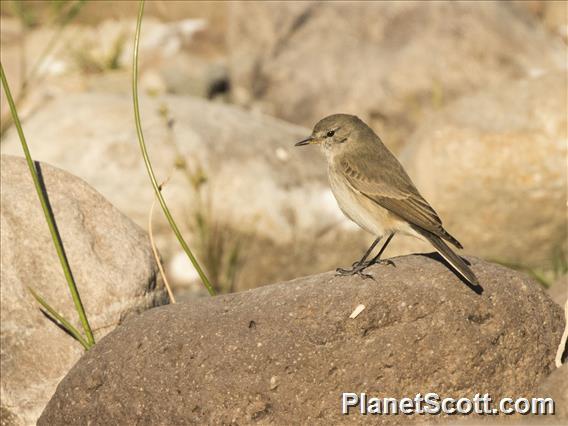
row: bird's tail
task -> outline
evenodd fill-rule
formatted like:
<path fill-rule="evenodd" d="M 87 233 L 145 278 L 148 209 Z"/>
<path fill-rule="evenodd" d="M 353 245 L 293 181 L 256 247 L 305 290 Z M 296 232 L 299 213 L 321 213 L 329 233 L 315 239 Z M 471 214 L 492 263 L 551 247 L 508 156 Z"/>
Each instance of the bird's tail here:
<path fill-rule="evenodd" d="M 441 238 L 434 234 L 418 227 L 414 227 L 414 229 L 429 241 L 440 254 L 453 268 L 456 272 L 473 285 L 478 286 L 479 284 L 477 277 L 461 257 L 456 254 Z"/>

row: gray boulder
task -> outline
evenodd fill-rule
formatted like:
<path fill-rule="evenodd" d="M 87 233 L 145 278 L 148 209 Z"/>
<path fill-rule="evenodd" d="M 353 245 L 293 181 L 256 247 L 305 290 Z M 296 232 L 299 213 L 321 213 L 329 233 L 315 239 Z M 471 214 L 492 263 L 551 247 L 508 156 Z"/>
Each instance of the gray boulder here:
<path fill-rule="evenodd" d="M 66 424 L 249 424 L 321 424 L 361 422 L 369 419 L 353 412 L 348 417 L 340 415 L 342 392 L 362 392 L 381 397 L 399 397 L 434 391 L 444 396 L 470 396 L 486 392 L 495 398 L 511 394 L 530 395 L 554 367 L 554 353 L 564 325 L 563 312 L 529 276 L 473 258 L 469 258 L 483 288 L 481 295 L 471 290 L 435 256 L 414 256 L 394 258 L 394 265 L 379 265 L 368 269 L 374 278 L 338 277 L 330 272 L 230 295 L 204 299 L 152 310 L 125 323 L 84 356 L 64 379 L 39 420 L 39 425 Z M 389 424 L 425 421 L 423 416 L 377 416 L 376 421 Z M 428 417 L 431 422 L 448 421 L 444 415 Z M 362 303 L 366 308 L 352 319 L 354 309 Z"/>
<path fill-rule="evenodd" d="M 523 8 L 508 2 L 361 2 L 356 7 L 339 2 L 244 2 L 231 5 L 229 34 L 230 70 L 234 101 L 309 127 L 319 119 L 332 113 L 345 112 L 359 115 L 377 129 L 389 146 L 397 148 L 405 143 L 406 139 L 428 111 L 439 109 L 460 95 L 522 77 L 565 66 L 565 46 L 559 38 L 553 36 Z"/>
<path fill-rule="evenodd" d="M 38 305 L 26 288 L 31 287 L 80 330 L 80 324 L 28 169 L 24 158 L 1 156 L 1 260 L 0 275 L 2 284 L 0 301 L 1 321 L 1 384 L 2 417 L 13 424 L 34 424 L 61 379 L 83 353 L 83 348 L 42 314 Z M 157 269 L 146 234 L 83 181 L 63 171 L 42 163 L 40 169 L 48 196 L 81 297 L 96 338 L 101 339 L 129 315 L 166 303 L 168 299 L 161 282 L 157 281 Z"/>
<path fill-rule="evenodd" d="M 206 261 L 211 257 L 207 242 L 223 237 L 227 253 L 231 245 L 240 247 L 239 276 L 235 286 L 241 289 L 337 267 L 361 255 L 370 237 L 364 236 L 342 216 L 329 189 L 324 159 L 316 149 L 301 150 L 293 147 L 294 143 L 310 133 L 307 129 L 238 108 L 187 97 L 167 96 L 141 99 L 142 119 L 147 144 L 158 181 L 171 177 L 163 192 L 174 216 L 200 259 Z M 116 95 L 105 93 L 86 93 L 54 98 L 23 123 L 35 158 L 59 166 L 84 179 L 139 225 L 147 229 L 148 215 L 154 196 L 137 142 L 130 95 Z M 154 215 L 156 242 L 167 263 L 181 251 L 158 206 Z M 16 132 L 12 128 L 0 146 L 2 153 L 19 154 L 21 150 Z M 195 225 L 197 216 L 205 221 L 205 233 Z M 188 279 L 196 279 L 191 272 Z M 210 271 L 219 265 L 210 265 Z"/>
<path fill-rule="evenodd" d="M 506 264 L 550 267 L 566 256 L 568 239 L 566 221 L 567 170 L 566 165 L 568 138 L 566 99 L 566 74 L 562 72 L 516 82 L 460 99 L 443 110 L 433 115 L 416 131 L 401 157 L 409 173 L 425 197 L 438 212 L 449 230 L 454 230 L 468 252 Z"/>

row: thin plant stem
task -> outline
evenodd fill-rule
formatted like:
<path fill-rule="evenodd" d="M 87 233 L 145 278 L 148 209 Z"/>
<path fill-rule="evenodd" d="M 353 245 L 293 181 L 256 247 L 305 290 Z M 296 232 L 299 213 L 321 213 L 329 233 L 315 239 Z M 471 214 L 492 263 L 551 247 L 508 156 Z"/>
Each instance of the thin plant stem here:
<path fill-rule="evenodd" d="M 40 296 L 31 288 L 29 286 L 28 289 L 32 295 L 36 300 L 49 314 L 53 318 L 83 346 L 85 350 L 89 350 L 92 345 L 88 343 L 74 326 L 70 323 L 60 314 L 54 309 Z"/>
<path fill-rule="evenodd" d="M 211 296 L 215 296 L 215 291 L 205 273 L 182 236 L 180 231 L 169 210 L 159 188 L 147 151 L 142 130 L 139 107 L 138 92 L 138 58 L 140 35 L 141 26 L 144 9 L 144 0 L 140 0 L 134 44 L 133 61 L 132 84 L 134 116 L 138 139 L 144 162 L 157 198 L 167 219 L 172 230 L 176 236 L 180 244 L 196 270 L 202 282 Z"/>
<path fill-rule="evenodd" d="M 44 193 L 33 161 L 29 150 L 11 93 L 4 71 L 3 65 L 0 62 L 0 77 L 9 106 L 13 121 L 17 129 L 27 163 L 44 213 L 54 245 L 62 267 L 74 303 L 82 324 L 85 333 L 87 337 L 87 341 L 91 346 L 95 344 L 95 340 L 82 303 L 67 259 L 64 251 L 62 242 L 56 228 L 55 223 L 50 211 L 46 197 Z"/>
<path fill-rule="evenodd" d="M 153 236 L 152 218 L 156 200 L 154 199 L 151 206 L 149 214 L 148 225 L 148 229 L 150 241 L 151 246 L 153 254 L 157 264 L 169 297 L 171 303 L 175 305 L 176 300 L 168 280 L 162 265 L 162 263 L 156 248 L 155 242 Z"/>

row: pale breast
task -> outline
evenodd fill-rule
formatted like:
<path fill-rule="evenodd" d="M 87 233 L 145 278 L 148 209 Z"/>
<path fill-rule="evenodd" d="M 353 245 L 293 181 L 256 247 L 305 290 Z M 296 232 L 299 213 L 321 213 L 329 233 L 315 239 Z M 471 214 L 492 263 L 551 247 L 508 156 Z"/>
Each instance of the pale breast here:
<path fill-rule="evenodd" d="M 393 217 L 387 210 L 381 207 L 360 193 L 353 189 L 346 179 L 338 172 L 337 173 L 329 166 L 328 171 L 330 185 L 339 207 L 346 216 L 366 231 L 376 236 L 383 235 L 387 232 L 393 229 Z"/>

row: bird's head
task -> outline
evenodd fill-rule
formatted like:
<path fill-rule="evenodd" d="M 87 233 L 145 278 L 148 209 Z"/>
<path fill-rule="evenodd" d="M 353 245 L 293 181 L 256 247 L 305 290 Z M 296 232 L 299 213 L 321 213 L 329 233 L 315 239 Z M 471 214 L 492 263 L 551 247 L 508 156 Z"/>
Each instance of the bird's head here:
<path fill-rule="evenodd" d="M 295 146 L 301 146 L 314 144 L 321 145 L 324 151 L 327 155 L 339 153 L 345 149 L 349 143 L 353 143 L 353 136 L 362 128 L 368 128 L 357 116 L 345 114 L 335 114 L 326 117 L 321 120 L 315 125 L 311 135 L 307 138 L 295 144 Z"/>

